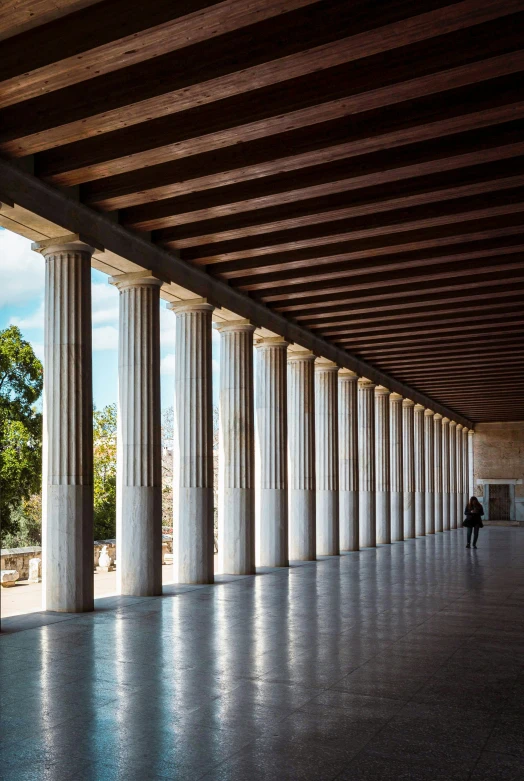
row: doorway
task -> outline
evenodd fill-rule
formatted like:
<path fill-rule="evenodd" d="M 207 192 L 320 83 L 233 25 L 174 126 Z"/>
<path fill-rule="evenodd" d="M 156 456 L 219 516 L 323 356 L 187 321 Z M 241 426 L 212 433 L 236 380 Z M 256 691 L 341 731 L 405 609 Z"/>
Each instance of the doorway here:
<path fill-rule="evenodd" d="M 492 520 L 510 520 L 510 509 L 511 505 L 510 496 L 510 484 L 491 484 L 489 487 L 489 518 Z"/>

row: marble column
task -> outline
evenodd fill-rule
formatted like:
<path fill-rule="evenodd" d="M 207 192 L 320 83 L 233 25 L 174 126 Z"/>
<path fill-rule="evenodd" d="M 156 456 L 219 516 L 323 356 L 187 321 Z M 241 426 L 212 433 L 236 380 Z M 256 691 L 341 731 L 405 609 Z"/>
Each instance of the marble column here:
<path fill-rule="evenodd" d="M 316 531 L 317 555 L 334 556 L 340 553 L 339 530 L 339 462 L 338 429 L 338 365 L 323 358 L 317 358 L 315 365 L 315 422 L 316 464 Z"/>
<path fill-rule="evenodd" d="M 391 504 L 391 514 L 390 523 L 391 533 L 390 542 L 396 542 L 404 540 L 403 523 L 403 441 L 402 437 L 403 399 L 400 394 L 392 393 L 390 397 L 390 478 Z"/>
<path fill-rule="evenodd" d="M 253 365 L 253 335 L 255 328 L 249 321 L 239 319 L 235 321 L 225 321 L 215 326 L 220 335 L 219 449 L 218 544 L 219 572 L 236 575 L 255 574 L 255 499 L 254 466 L 254 398 Z"/>
<path fill-rule="evenodd" d="M 375 463 L 375 403 L 374 394 L 375 384 L 366 378 L 360 378 L 358 382 L 358 398 L 359 402 L 358 415 L 359 477 L 359 535 L 361 548 L 376 547 Z"/>
<path fill-rule="evenodd" d="M 435 533 L 434 482 L 434 412 L 427 408 L 424 413 L 425 421 L 425 430 L 424 434 L 425 438 L 425 531 L 426 535 Z"/>
<path fill-rule="evenodd" d="M 468 447 L 469 429 L 463 426 L 462 435 L 462 463 L 463 485 L 463 504 L 465 508 L 469 501 L 469 475 L 468 452 Z"/>
<path fill-rule="evenodd" d="M 426 532 L 425 521 L 425 454 L 424 407 L 417 403 L 414 408 L 414 452 L 415 474 L 415 524 L 416 536 L 424 536 Z"/>
<path fill-rule="evenodd" d="M 450 419 L 443 416 L 442 423 L 442 513 L 442 530 L 447 532 L 450 528 L 450 482 L 449 459 L 450 453 L 449 449 L 450 443 Z"/>
<path fill-rule="evenodd" d="M 117 457 L 117 511 L 116 522 L 117 570 L 117 591 L 121 594 L 137 596 L 154 596 L 162 594 L 162 485 L 161 440 L 160 361 L 160 289 L 162 282 L 147 271 L 119 275 L 109 280 L 119 289 L 118 418 Z"/>
<path fill-rule="evenodd" d="M 340 549 L 346 551 L 357 551 L 359 547 L 359 512 L 358 508 L 359 492 L 358 451 L 358 376 L 352 371 L 344 368 L 339 371 L 339 400 L 338 404 L 339 418 L 339 500 Z"/>
<path fill-rule="evenodd" d="M 475 495 L 474 470 L 474 429 L 470 429 L 468 433 L 468 495 L 469 493 L 468 502 L 470 497 Z"/>
<path fill-rule="evenodd" d="M 456 455 L 455 459 L 456 477 L 456 492 L 455 496 L 457 523 L 457 528 L 461 528 L 463 525 L 465 505 L 463 503 L 463 474 L 462 470 L 463 466 L 462 449 L 462 433 L 463 427 L 461 424 L 457 424 L 456 429 L 456 446 L 455 451 Z"/>
<path fill-rule="evenodd" d="M 33 249 L 45 257 L 44 389 L 43 394 L 42 499 L 43 609 L 60 612 L 80 612 L 93 610 L 93 443 L 91 287 L 91 257 L 94 249 L 73 236 L 33 244 Z"/>
<path fill-rule="evenodd" d="M 389 544 L 391 540 L 391 499 L 390 476 L 390 390 L 382 386 L 376 386 L 375 391 L 375 460 L 376 482 L 376 544 Z"/>
<path fill-rule="evenodd" d="M 449 430 L 449 491 L 450 495 L 449 500 L 450 530 L 457 529 L 457 500 L 456 496 L 457 492 L 456 442 L 456 422 L 450 419 Z"/>
<path fill-rule="evenodd" d="M 434 416 L 434 425 L 433 429 L 434 435 L 434 529 L 435 533 L 443 531 L 443 495 L 442 491 L 443 487 L 442 470 L 442 417 L 438 412 Z"/>
<path fill-rule="evenodd" d="M 174 431 L 174 521 L 173 534 L 174 574 L 176 582 L 192 584 L 212 583 L 214 579 L 214 535 L 212 389 L 211 319 L 213 308 L 204 298 L 172 303 L 167 307 L 176 313 Z"/>
<path fill-rule="evenodd" d="M 278 336 L 261 339 L 256 345 L 257 358 L 256 365 L 256 390 L 255 403 L 257 427 L 257 444 L 260 481 L 259 504 L 256 529 L 257 549 L 257 562 L 259 566 L 272 567 L 288 566 L 288 484 L 287 411 L 287 342 Z"/>
<path fill-rule="evenodd" d="M 288 418 L 289 514 L 289 559 L 307 561 L 316 559 L 315 432 L 315 385 L 314 368 L 315 356 L 311 351 L 302 350 L 294 352 L 288 351 Z"/>
<path fill-rule="evenodd" d="M 410 399 L 404 399 L 402 403 L 402 449 L 403 471 L 403 539 L 411 539 L 415 537 L 415 471 L 414 448 L 414 402 Z"/>

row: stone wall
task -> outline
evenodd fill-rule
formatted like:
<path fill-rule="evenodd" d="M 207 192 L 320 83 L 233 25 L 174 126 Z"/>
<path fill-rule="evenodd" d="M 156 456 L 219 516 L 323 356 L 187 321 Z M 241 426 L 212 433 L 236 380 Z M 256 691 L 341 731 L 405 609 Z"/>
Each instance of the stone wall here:
<path fill-rule="evenodd" d="M 480 423 L 475 426 L 474 445 L 474 481 L 476 496 L 483 497 L 483 485 L 477 485 L 477 479 L 509 479 L 523 481 L 514 485 L 514 493 L 516 520 L 524 520 L 524 421 L 502 423 Z"/>

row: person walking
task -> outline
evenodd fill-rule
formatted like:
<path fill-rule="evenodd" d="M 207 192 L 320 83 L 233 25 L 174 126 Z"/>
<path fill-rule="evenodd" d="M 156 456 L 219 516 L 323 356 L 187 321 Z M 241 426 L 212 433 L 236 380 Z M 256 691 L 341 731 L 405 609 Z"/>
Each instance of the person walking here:
<path fill-rule="evenodd" d="M 477 548 L 477 542 L 480 528 L 483 528 L 482 518 L 484 511 L 482 506 L 476 497 L 472 496 L 469 501 L 465 509 L 465 519 L 463 524 L 467 529 L 467 543 L 466 548 L 470 548 L 471 544 L 472 532 L 473 534 L 473 548 Z"/>

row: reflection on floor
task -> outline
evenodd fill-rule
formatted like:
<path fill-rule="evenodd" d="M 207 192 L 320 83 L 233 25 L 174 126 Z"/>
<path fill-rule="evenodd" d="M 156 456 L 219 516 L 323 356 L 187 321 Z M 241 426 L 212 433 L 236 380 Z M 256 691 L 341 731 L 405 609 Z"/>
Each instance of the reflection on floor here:
<path fill-rule="evenodd" d="M 478 550 L 466 550 L 463 529 L 265 574 L 187 590 L 170 588 L 163 598 L 102 603 L 105 609 L 18 632 L 8 632 L 0 638 L 0 778 L 9 780 L 152 781 L 159 779 L 225 781 L 353 781 L 426 780 L 515 781 L 524 777 L 524 531 L 518 529 L 484 529 Z M 12 630 L 17 619 L 8 619 L 5 626 Z"/>

